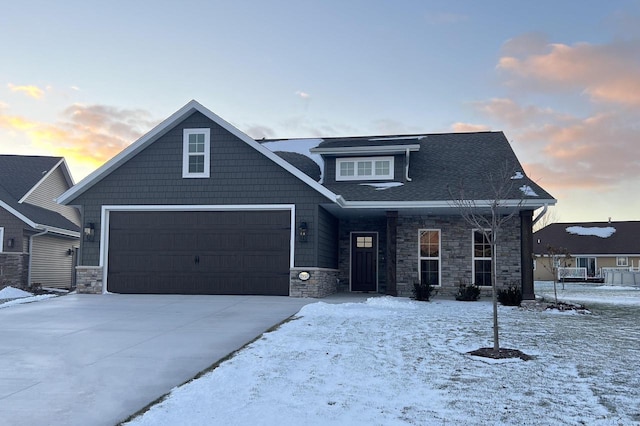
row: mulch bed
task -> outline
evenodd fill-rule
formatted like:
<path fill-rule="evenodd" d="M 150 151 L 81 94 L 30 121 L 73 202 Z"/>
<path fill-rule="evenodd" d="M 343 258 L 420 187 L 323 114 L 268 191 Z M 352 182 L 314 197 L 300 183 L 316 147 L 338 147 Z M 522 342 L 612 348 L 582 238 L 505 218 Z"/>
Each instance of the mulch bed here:
<path fill-rule="evenodd" d="M 534 359 L 534 357 L 526 354 L 519 350 L 515 349 L 501 348 L 497 351 L 492 348 L 485 347 L 472 351 L 466 353 L 470 355 L 483 357 L 488 358 L 496 359 L 519 358 L 525 361 Z"/>

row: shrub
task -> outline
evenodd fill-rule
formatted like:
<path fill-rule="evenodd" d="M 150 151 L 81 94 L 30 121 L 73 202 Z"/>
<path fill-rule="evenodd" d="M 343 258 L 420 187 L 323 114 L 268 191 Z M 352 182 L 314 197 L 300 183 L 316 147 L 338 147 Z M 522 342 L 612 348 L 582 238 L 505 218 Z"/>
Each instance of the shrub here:
<path fill-rule="evenodd" d="M 413 299 L 420 301 L 429 301 L 431 297 L 434 290 L 434 286 L 432 286 L 427 283 L 419 282 L 415 282 L 413 290 Z"/>
<path fill-rule="evenodd" d="M 455 296 L 456 300 L 463 301 L 477 301 L 480 297 L 480 289 L 477 285 L 473 284 L 469 284 L 461 283 L 459 286 L 458 292 Z"/>
<path fill-rule="evenodd" d="M 497 294 L 497 298 L 499 302 L 503 305 L 508 306 L 520 306 L 522 299 L 522 294 L 519 286 L 515 285 L 509 285 L 507 289 L 502 289 L 498 290 Z"/>

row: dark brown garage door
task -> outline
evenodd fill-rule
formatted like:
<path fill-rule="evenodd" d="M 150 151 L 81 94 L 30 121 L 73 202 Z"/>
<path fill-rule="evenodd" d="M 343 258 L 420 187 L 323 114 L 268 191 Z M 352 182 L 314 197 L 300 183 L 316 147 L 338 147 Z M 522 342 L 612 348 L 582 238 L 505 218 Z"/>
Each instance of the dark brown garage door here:
<path fill-rule="evenodd" d="M 109 291 L 119 293 L 230 294 L 289 295 L 290 211 L 159 212 L 124 212 L 112 211 L 110 218 L 107 287 Z"/>

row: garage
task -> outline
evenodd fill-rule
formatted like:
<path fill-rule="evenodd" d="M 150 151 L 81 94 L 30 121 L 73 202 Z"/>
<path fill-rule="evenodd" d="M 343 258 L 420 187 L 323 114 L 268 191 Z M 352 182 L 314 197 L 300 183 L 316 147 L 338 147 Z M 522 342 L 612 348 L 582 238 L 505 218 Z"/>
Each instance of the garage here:
<path fill-rule="evenodd" d="M 167 294 L 289 295 L 289 280 L 291 233 L 291 210 L 247 211 L 146 211 L 109 211 L 107 278 L 107 290 L 116 293 Z"/>

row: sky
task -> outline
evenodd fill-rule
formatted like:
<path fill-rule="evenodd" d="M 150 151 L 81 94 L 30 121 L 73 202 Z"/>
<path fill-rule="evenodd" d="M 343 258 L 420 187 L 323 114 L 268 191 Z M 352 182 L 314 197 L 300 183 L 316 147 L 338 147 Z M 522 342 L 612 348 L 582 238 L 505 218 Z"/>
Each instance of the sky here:
<path fill-rule="evenodd" d="M 527 174 L 559 200 L 550 213 L 556 221 L 640 220 L 640 197 L 635 196 L 640 176 L 640 0 L 515 2 L 491 0 L 483 1 L 371 0 L 179 1 L 14 1 L 0 0 L 0 154 L 64 156 L 76 183 L 193 98 L 253 138 L 290 138 L 497 130 L 504 131 Z"/>

